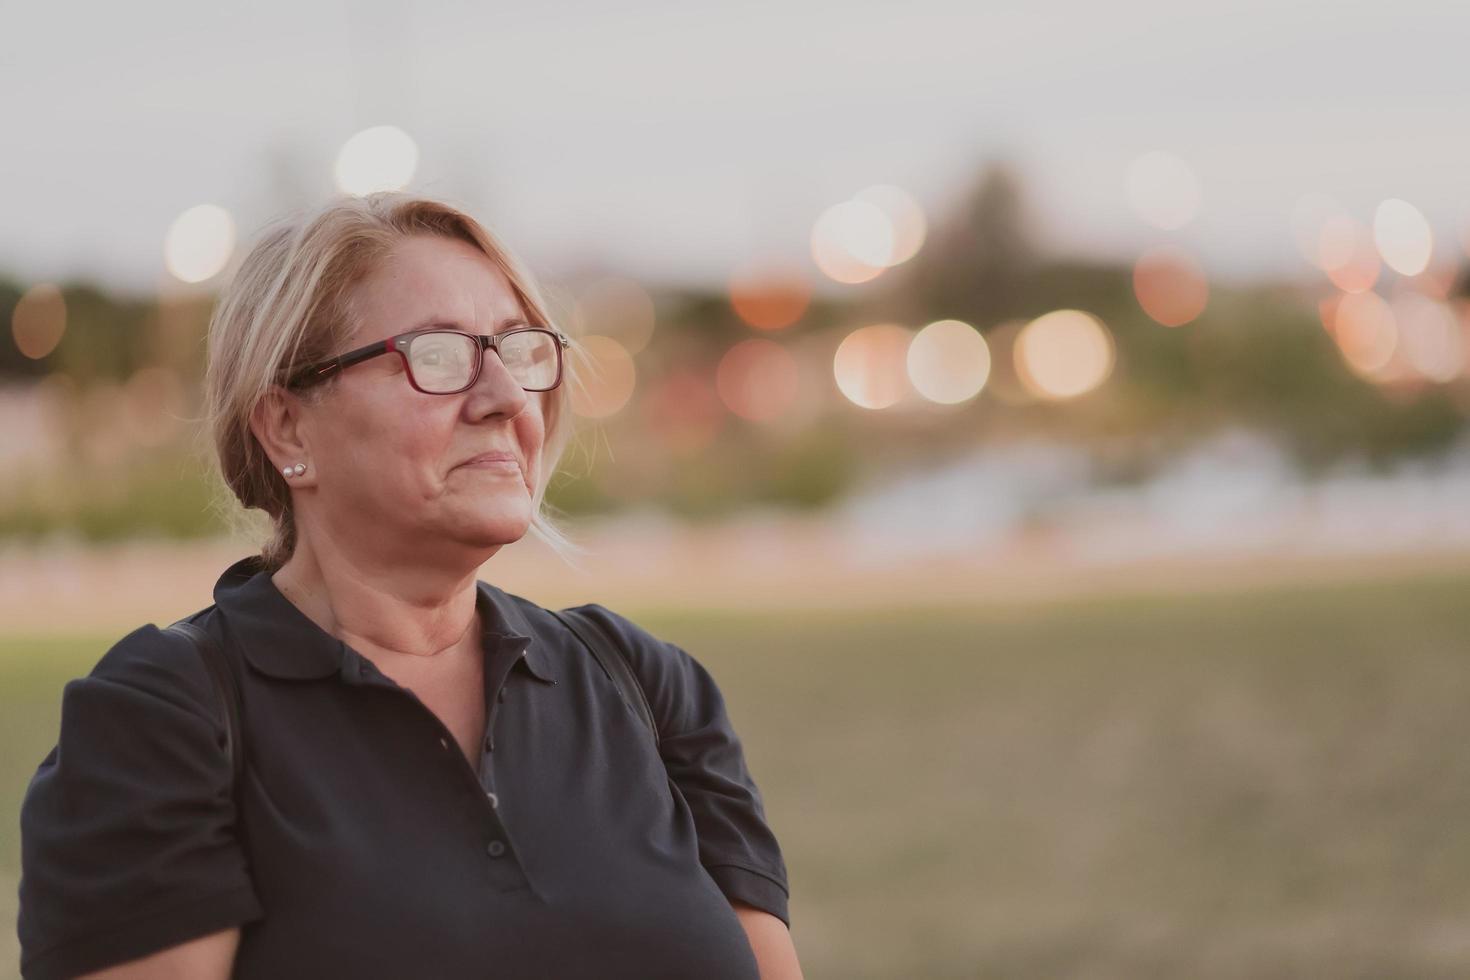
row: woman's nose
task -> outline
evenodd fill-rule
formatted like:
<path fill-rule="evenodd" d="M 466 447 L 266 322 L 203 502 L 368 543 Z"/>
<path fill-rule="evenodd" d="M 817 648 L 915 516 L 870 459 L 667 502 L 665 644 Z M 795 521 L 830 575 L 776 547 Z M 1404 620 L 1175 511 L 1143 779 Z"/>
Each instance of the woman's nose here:
<path fill-rule="evenodd" d="M 524 408 L 530 394 L 514 379 L 496 351 L 487 345 L 481 352 L 482 360 L 480 374 L 469 391 L 472 401 L 483 400 L 498 410 L 510 415 L 519 414 Z"/>

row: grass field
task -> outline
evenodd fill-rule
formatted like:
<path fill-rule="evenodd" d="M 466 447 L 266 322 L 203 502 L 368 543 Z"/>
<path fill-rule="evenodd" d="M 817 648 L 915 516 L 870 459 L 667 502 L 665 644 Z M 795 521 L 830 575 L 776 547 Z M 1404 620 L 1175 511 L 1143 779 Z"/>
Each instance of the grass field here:
<path fill-rule="evenodd" d="M 697 655 L 720 681 L 787 857 L 793 888 L 793 930 L 808 978 L 1145 977 L 1464 977 L 1470 970 L 1470 576 L 1440 574 L 1375 582 L 1169 598 L 1144 596 L 929 611 L 749 616 L 621 610 Z M 113 637 L 0 639 L 0 804 L 8 815 L 0 831 L 0 910 L 13 925 L 0 944 L 0 977 L 16 973 L 14 920 L 18 849 L 15 815 L 28 777 L 54 740 L 61 684 L 89 669 Z"/>

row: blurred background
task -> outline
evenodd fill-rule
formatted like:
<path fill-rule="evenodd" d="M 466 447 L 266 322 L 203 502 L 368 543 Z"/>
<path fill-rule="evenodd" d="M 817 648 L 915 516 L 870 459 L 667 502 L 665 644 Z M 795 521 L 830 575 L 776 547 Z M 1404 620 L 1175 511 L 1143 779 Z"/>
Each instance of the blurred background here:
<path fill-rule="evenodd" d="M 261 3 L 231 14 L 168 1 L 88 10 L 9 6 L 0 75 L 0 781 L 0 908 L 14 922 L 20 798 L 57 732 L 61 690 L 128 630 L 200 609 L 220 571 L 261 539 L 231 520 L 198 419 L 205 329 L 215 296 L 267 220 L 334 195 L 401 187 L 454 201 L 486 221 L 539 276 L 590 377 L 576 401 L 578 438 L 549 494 L 588 554 L 571 567 L 528 539 L 498 554 L 480 576 L 550 607 L 603 601 L 694 653 L 719 679 L 791 870 L 793 933 L 808 977 L 1463 976 L 1470 971 L 1470 841 L 1457 830 L 1470 801 L 1470 670 L 1470 132 L 1462 126 L 1464 5 L 1415 1 L 1354 9 L 1258 2 L 1096 5 L 787 3 L 704 8 L 657 2 L 496 7 L 375 0 L 357 5 Z M 0 937 L 0 976 L 16 974 L 14 928 Z"/>

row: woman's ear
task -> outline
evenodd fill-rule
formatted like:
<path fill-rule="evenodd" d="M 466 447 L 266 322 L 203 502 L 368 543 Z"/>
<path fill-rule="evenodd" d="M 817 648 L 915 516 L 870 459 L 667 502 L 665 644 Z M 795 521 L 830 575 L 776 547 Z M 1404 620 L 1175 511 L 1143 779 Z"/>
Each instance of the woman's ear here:
<path fill-rule="evenodd" d="M 307 464 L 306 476 L 289 476 L 287 481 L 296 487 L 312 482 L 315 476 L 304 403 L 300 396 L 278 385 L 272 385 L 250 413 L 250 429 L 278 471 L 302 463 Z"/>

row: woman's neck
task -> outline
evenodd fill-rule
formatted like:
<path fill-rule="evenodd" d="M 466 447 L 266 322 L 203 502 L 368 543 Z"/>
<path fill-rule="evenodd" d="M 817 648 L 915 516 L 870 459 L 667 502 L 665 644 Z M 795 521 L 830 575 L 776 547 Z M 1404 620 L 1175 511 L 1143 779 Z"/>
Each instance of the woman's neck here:
<path fill-rule="evenodd" d="M 459 575 L 397 565 L 389 569 L 347 559 L 345 555 L 324 556 L 310 548 L 299 546 L 291 557 L 271 578 L 280 592 L 325 631 L 377 661 L 376 654 L 390 658 L 433 658 L 463 646 L 477 634 L 476 588 L 474 571 Z"/>

